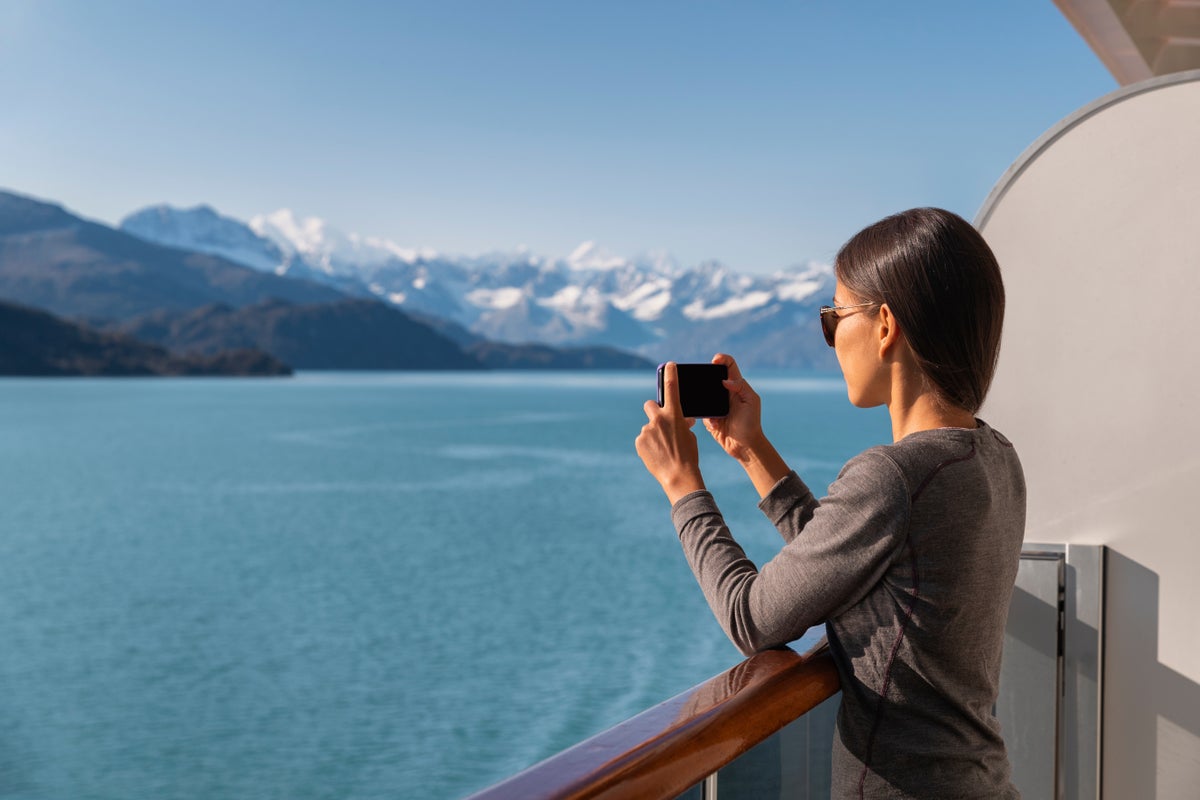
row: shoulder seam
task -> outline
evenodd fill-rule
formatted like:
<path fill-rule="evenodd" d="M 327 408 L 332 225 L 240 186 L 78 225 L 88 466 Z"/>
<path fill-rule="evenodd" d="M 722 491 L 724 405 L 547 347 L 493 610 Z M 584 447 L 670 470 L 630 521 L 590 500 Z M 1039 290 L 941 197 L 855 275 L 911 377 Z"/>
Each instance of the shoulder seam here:
<path fill-rule="evenodd" d="M 970 451 L 965 455 L 944 460 L 933 468 L 923 480 L 916 490 L 911 496 L 911 500 L 914 504 L 921 494 L 926 488 L 935 476 L 945 467 L 972 459 L 976 454 L 977 450 L 974 442 L 972 441 Z"/>
<path fill-rule="evenodd" d="M 899 478 L 907 493 L 909 486 L 907 477 L 903 469 L 900 465 L 891 455 L 888 451 L 887 446 L 879 445 L 868 449 L 856 456 L 854 460 L 861 459 L 867 456 L 877 456 L 887 462 L 893 471 Z"/>

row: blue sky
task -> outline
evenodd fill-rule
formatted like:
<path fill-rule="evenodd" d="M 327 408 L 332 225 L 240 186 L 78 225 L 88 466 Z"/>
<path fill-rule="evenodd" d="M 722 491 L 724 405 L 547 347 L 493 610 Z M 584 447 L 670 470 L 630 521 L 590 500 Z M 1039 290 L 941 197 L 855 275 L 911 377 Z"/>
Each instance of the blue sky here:
<path fill-rule="evenodd" d="M 1118 86 L 1050 0 L 920 2 L 580 2 L 459 2 L 165 2 L 161 0 L 0 0 L 0 187 L 61 203 L 79 214 L 111 223 L 148 204 L 209 205 L 240 219 L 286 207 L 349 231 L 391 239 L 400 245 L 469 254 L 526 246 L 543 255 L 565 255 L 587 239 L 621 255 L 666 249 L 687 266 L 712 257 L 743 271 L 763 272 L 812 259 L 828 261 L 848 236 L 886 213 L 918 205 L 942 205 L 971 219 L 1006 167 L 1053 123 Z"/>

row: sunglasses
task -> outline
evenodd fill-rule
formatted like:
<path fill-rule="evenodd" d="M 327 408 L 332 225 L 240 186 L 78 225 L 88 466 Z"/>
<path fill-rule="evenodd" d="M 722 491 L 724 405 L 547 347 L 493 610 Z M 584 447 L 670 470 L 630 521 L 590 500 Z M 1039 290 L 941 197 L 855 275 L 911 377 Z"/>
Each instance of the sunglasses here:
<path fill-rule="evenodd" d="M 834 347 L 836 330 L 840 317 L 837 312 L 850 309 L 860 308 L 868 306 L 879 305 L 876 301 L 844 306 L 820 306 L 820 321 L 825 340 L 828 346 Z"/>

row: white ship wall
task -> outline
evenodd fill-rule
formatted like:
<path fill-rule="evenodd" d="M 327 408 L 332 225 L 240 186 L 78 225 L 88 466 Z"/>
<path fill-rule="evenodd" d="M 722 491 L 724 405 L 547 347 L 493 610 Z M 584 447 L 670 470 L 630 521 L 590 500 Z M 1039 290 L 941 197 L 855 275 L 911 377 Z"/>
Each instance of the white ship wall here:
<path fill-rule="evenodd" d="M 1005 276 L 1008 301 L 1004 343 L 994 389 L 981 415 L 1016 442 L 1030 487 L 1027 541 L 1108 545 L 1101 778 L 1105 798 L 1198 798 L 1200 787 L 1200 73 L 1192 71 L 1124 87 L 1065 120 L 1034 144 L 1001 179 L 975 221 L 997 254 Z"/>

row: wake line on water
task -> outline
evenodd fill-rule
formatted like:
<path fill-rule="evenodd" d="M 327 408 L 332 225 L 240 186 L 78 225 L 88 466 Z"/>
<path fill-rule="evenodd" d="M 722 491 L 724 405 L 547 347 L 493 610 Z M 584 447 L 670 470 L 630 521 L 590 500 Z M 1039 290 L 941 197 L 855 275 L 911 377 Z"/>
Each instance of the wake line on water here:
<path fill-rule="evenodd" d="M 462 491 L 464 484 L 478 488 L 509 488 L 527 485 L 537 477 L 533 471 L 522 472 L 506 470 L 464 474 L 443 479 L 420 481 L 348 481 L 247 483 L 201 486 L 179 483 L 150 484 L 147 488 L 160 492 L 192 495 L 239 496 L 268 495 L 346 494 L 407 494 L 437 491 Z"/>

